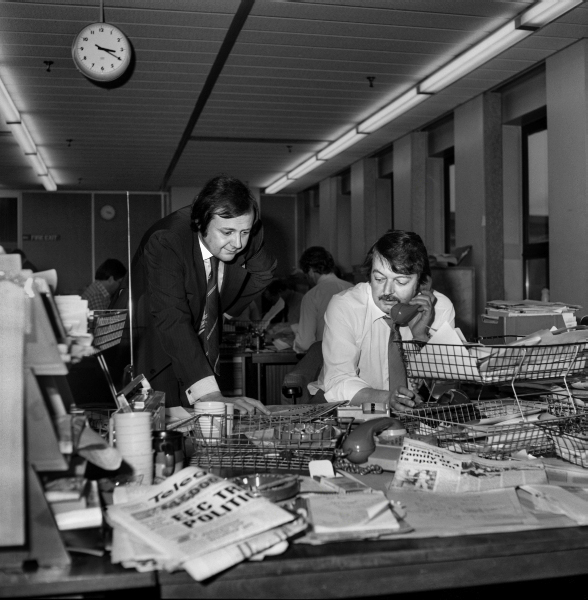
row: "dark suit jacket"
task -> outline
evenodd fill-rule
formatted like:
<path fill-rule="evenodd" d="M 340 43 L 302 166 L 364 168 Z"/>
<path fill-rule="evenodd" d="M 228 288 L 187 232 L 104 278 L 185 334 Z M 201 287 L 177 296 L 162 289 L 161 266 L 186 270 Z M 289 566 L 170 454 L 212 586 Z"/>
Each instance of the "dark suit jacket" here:
<path fill-rule="evenodd" d="M 131 268 L 133 305 L 134 305 L 135 374 L 143 373 L 148 380 L 171 364 L 180 387 L 180 397 L 194 382 L 214 374 L 204 353 L 198 334 L 204 310 L 207 286 L 205 268 L 197 234 L 190 229 L 191 206 L 187 206 L 158 221 L 145 234 L 133 259 Z M 230 263 L 225 263 L 220 299 L 222 312 L 237 317 L 252 300 L 262 292 L 272 279 L 277 262 L 265 249 L 263 243 L 263 231 L 260 226 L 259 231 L 251 235 L 247 247 Z M 117 307 L 125 307 L 125 293 L 117 301 Z"/>

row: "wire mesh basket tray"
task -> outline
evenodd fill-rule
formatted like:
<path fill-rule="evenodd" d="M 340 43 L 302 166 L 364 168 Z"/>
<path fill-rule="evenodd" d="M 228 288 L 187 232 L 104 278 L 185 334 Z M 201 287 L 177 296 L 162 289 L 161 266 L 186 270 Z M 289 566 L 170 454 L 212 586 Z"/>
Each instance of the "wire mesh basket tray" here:
<path fill-rule="evenodd" d="M 547 409 L 547 404 L 543 402 L 523 402 L 512 399 L 495 399 L 457 405 L 443 406 L 429 406 L 409 410 L 401 417 L 408 431 L 425 436 L 433 436 L 439 446 L 460 453 L 474 453 L 482 457 L 492 459 L 504 459 L 521 450 L 537 455 L 549 453 L 552 449 L 552 442 L 542 429 L 535 427 L 534 420 L 539 414 Z"/>
<path fill-rule="evenodd" d="M 542 397 L 548 404 L 548 410 L 550 414 L 559 417 L 573 416 L 579 414 L 588 413 L 588 389 L 576 389 L 573 384 L 569 385 L 566 383 L 565 387 L 561 386 L 553 386 L 549 393 L 542 395 Z"/>
<path fill-rule="evenodd" d="M 229 469 L 233 472 L 250 473 L 277 470 L 306 471 L 311 460 L 332 460 L 339 440 L 347 433 L 351 420 L 337 418 L 332 414 L 336 407 L 299 406 L 266 415 L 195 415 L 189 423 L 184 423 L 181 428 L 193 453 L 190 464 L 206 469 Z"/>
<path fill-rule="evenodd" d="M 584 412 L 573 416 L 569 416 L 547 421 L 541 421 L 537 422 L 537 428 L 542 430 L 552 442 L 555 454 L 561 458 L 567 461 L 588 469 L 588 414 Z"/>
<path fill-rule="evenodd" d="M 473 345 L 424 344 L 414 341 L 396 342 L 401 345 L 408 376 L 414 378 L 430 378 L 440 380 L 455 380 L 478 383 L 500 383 L 518 380 L 533 380 L 559 378 L 584 372 L 586 368 L 588 344 L 584 342 L 558 345 L 520 346 L 501 346 L 477 344 Z"/>
<path fill-rule="evenodd" d="M 127 316 L 128 310 L 95 310 L 93 319 L 89 323 L 89 331 L 94 335 L 93 345 L 97 350 L 101 351 L 119 344 L 122 336 Z"/>

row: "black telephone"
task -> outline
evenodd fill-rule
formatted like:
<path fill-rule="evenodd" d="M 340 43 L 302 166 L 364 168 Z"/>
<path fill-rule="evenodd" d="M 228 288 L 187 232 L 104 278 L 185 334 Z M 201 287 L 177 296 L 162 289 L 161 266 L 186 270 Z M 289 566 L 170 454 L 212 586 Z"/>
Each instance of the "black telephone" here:
<path fill-rule="evenodd" d="M 376 448 L 374 436 L 387 429 L 405 430 L 401 422 L 394 418 L 388 417 L 379 418 L 367 421 L 361 424 L 347 436 L 342 445 L 342 449 L 346 459 L 353 463 L 358 464 L 366 462 L 369 456 L 373 453 Z"/>
<path fill-rule="evenodd" d="M 390 314 L 390 319 L 396 324 L 400 326 L 405 326 L 409 323 L 419 310 L 419 305 L 414 305 L 399 303 L 392 307 Z"/>

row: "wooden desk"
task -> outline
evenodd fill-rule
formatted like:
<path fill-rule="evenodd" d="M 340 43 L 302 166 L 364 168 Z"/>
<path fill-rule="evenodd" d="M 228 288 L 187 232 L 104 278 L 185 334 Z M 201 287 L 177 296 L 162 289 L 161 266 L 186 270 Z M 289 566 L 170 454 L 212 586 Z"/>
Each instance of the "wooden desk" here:
<path fill-rule="evenodd" d="M 536 581 L 532 588 L 525 584 L 520 591 L 527 595 L 552 588 L 557 591 L 558 583 L 545 581 L 550 578 L 584 575 L 583 582 L 588 578 L 588 527 L 571 528 L 442 538 L 408 539 L 390 541 L 345 543 L 320 546 L 292 545 L 285 554 L 258 562 L 242 563 L 203 584 L 196 582 L 186 573 L 140 573 L 111 564 L 109 555 L 101 558 L 72 554 L 72 566 L 66 569 L 50 568 L 28 573 L 0 572 L 0 597 L 31 597 L 94 593 L 109 590 L 141 590 L 141 598 L 316 598 L 372 596 L 454 589 L 502 583 L 511 584 L 505 592 L 512 596 L 514 583 Z M 562 581 L 560 592 L 576 593 Z"/>
<path fill-rule="evenodd" d="M 392 541 L 344 543 L 321 546 L 292 545 L 284 555 L 266 559 L 259 563 L 243 563 L 204 584 L 195 582 L 184 572 L 172 574 L 159 573 L 161 598 L 316 598 L 374 596 L 527 581 L 588 574 L 588 527 L 571 528 L 443 538 L 409 539 Z M 542 584 L 535 587 L 541 591 Z"/>
<path fill-rule="evenodd" d="M 118 565 L 112 565 L 110 561 L 110 554 L 100 557 L 89 556 L 75 553 L 71 553 L 72 563 L 68 568 L 41 568 L 35 571 L 23 573 L 19 571 L 0 571 L 0 597 L 4 598 L 23 597 L 37 597 L 45 595 L 54 597 L 59 595 L 93 593 L 111 590 L 133 590 L 142 589 L 141 598 L 152 598 L 157 585 L 156 573 L 140 573 L 132 569 L 126 569 Z"/>
<path fill-rule="evenodd" d="M 269 394 L 268 393 L 268 378 L 267 367 L 282 365 L 293 365 L 297 364 L 298 360 L 297 354 L 293 351 L 279 351 L 275 352 L 255 352 L 251 354 L 251 360 L 252 364 L 257 366 L 257 387 L 259 395 L 258 398 L 265 404 L 281 404 L 281 384 L 286 371 L 285 369 L 275 369 L 273 380 L 271 382 Z"/>
<path fill-rule="evenodd" d="M 260 352 L 227 351 L 223 350 L 221 357 L 221 379 L 226 380 L 226 385 L 221 385 L 221 391 L 229 395 L 242 395 L 257 398 L 265 404 L 281 404 L 281 385 L 286 369 L 280 367 L 292 366 L 298 363 L 297 353 L 290 351 Z M 237 379 L 239 383 L 236 387 L 233 383 Z"/>

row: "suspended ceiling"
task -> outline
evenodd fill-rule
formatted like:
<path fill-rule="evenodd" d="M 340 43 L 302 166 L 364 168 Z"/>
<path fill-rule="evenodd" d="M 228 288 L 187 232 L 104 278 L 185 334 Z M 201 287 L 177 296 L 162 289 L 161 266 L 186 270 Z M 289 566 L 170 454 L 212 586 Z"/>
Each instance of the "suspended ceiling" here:
<path fill-rule="evenodd" d="M 133 42 L 136 64 L 130 80 L 116 89 L 102 89 L 78 73 L 70 56 L 73 38 L 84 25 L 101 20 L 99 0 L 0 0 L 0 75 L 31 133 L 59 189 L 156 191 L 176 186 L 196 187 L 222 171 L 247 181 L 251 186 L 264 188 L 381 107 L 530 6 L 533 1 L 413 0 L 301 0 L 295 1 L 239 0 L 105 0 L 104 20 L 120 27 Z M 435 120 L 471 98 L 506 81 L 544 61 L 549 56 L 588 35 L 588 8 L 584 3 L 283 190 L 285 194 L 303 190 L 400 137 Z M 6 126 L 0 125 L 0 187 L 6 189 L 42 189 L 41 183 Z M 247 15 L 236 35 L 235 14 Z"/>

